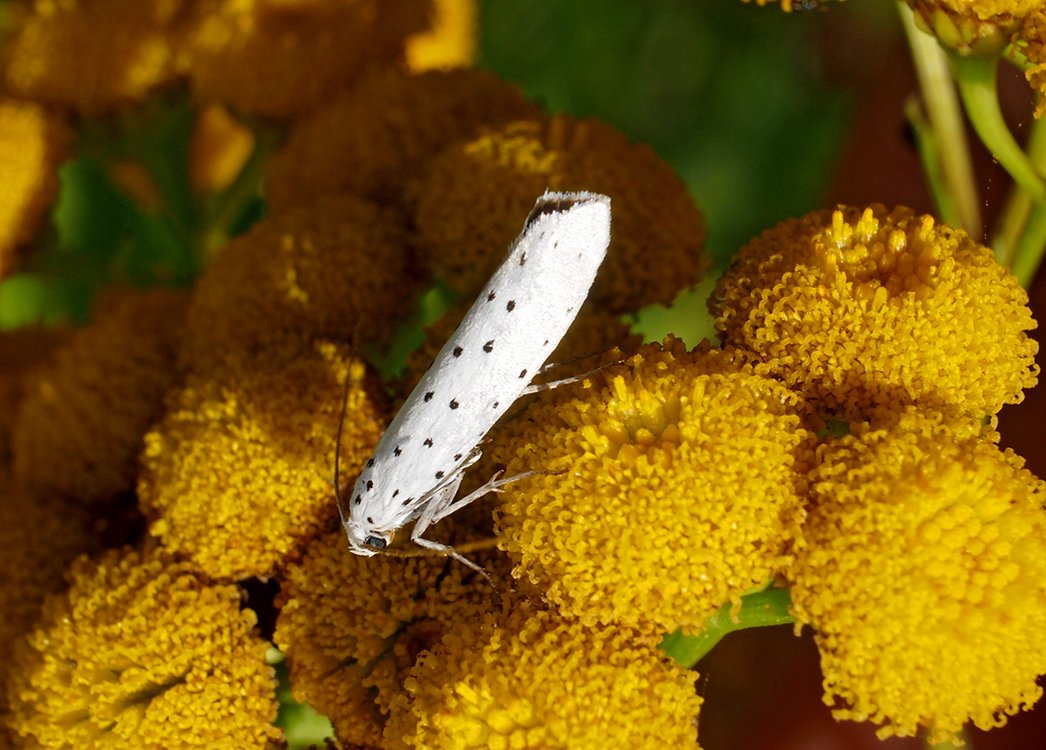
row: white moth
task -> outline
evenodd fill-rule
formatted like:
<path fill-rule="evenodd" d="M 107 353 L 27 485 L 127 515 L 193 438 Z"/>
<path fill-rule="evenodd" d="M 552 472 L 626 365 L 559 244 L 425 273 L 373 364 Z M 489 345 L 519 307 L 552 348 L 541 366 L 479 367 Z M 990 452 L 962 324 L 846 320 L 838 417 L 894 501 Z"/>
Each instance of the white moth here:
<path fill-rule="evenodd" d="M 535 386 L 530 383 L 573 322 L 592 285 L 610 239 L 610 198 L 601 194 L 547 192 L 538 199 L 506 257 L 388 427 L 349 495 L 347 515 L 337 501 L 352 553 L 369 556 L 386 549 L 394 532 L 414 520 L 411 538 L 416 544 L 454 557 L 478 570 L 450 547 L 422 537 L 428 527 L 498 487 L 521 477 L 494 478 L 467 496 L 456 498 L 465 470 L 481 457 L 480 444 L 490 429 L 521 395 L 549 386 Z"/>

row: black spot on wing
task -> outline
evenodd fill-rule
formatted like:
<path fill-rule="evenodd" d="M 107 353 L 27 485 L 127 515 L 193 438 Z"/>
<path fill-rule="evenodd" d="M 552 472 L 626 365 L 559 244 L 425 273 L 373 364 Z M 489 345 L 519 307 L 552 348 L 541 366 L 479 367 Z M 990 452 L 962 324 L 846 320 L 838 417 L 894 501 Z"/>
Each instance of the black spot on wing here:
<path fill-rule="evenodd" d="M 493 301 L 496 296 L 496 292 L 492 291 L 488 293 L 487 297 L 487 301 Z"/>
<path fill-rule="evenodd" d="M 457 400 L 452 399 L 449 403 L 449 408 L 453 410 L 458 408 L 459 404 Z"/>
<path fill-rule="evenodd" d="M 458 346 L 456 347 L 455 347 L 452 353 L 454 357 L 460 357 L 463 351 L 462 347 Z"/>
<path fill-rule="evenodd" d="M 370 491 L 373 489 L 373 484 L 374 484 L 372 480 L 368 480 L 366 484 L 367 490 Z"/>
<path fill-rule="evenodd" d="M 524 231 L 528 230 L 541 216 L 567 211 L 578 203 L 578 199 L 561 197 L 556 199 L 548 198 L 544 198 L 540 199 L 526 219 L 524 227 Z"/>
<path fill-rule="evenodd" d="M 362 503 L 362 499 L 361 495 L 358 494 L 354 499 L 354 504 L 358 505 Z"/>
<path fill-rule="evenodd" d="M 423 443 L 423 445 L 427 447 L 432 447 L 433 445 L 433 441 L 431 437 L 428 437 Z"/>
<path fill-rule="evenodd" d="M 491 353 L 494 347 L 494 340 L 488 340 L 483 347 L 483 351 L 487 353 Z"/>
<path fill-rule="evenodd" d="M 392 493 L 392 497 L 394 498 L 397 497 L 400 491 L 401 490 L 397 489 Z"/>
<path fill-rule="evenodd" d="M 463 454 L 459 453 L 454 455 L 454 460 L 457 461 L 461 460 Z"/>
<path fill-rule="evenodd" d="M 430 401 L 433 397 L 434 396 L 434 392 L 433 391 L 429 391 L 424 395 L 424 399 L 422 399 L 426 402 Z"/>
<path fill-rule="evenodd" d="M 506 304 L 506 308 L 508 312 L 511 312 L 515 309 L 516 303 L 514 300 L 511 300 Z"/>
<path fill-rule="evenodd" d="M 399 456 L 400 456 L 402 452 L 401 448 L 397 445 L 394 450 L 394 455 L 398 457 Z"/>
<path fill-rule="evenodd" d="M 526 266 L 525 265 L 527 258 L 527 253 L 523 252 L 520 257 L 519 264 L 520 267 Z"/>
<path fill-rule="evenodd" d="M 444 475 L 444 471 L 440 470 L 435 473 L 435 478 L 438 479 L 442 479 Z"/>
<path fill-rule="evenodd" d="M 527 369 L 523 369 L 520 373 L 518 377 L 520 378 L 518 379 L 524 379 L 527 374 Z"/>
<path fill-rule="evenodd" d="M 374 463 L 374 460 L 375 459 L 371 458 L 367 461 L 366 465 L 368 469 L 369 468 L 373 467 Z"/>

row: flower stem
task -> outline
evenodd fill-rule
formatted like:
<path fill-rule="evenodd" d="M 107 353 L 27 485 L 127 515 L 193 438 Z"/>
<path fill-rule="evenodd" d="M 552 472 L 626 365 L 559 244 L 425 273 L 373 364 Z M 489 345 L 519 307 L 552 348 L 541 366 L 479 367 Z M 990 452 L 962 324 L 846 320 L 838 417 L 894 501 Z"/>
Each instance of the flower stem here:
<path fill-rule="evenodd" d="M 693 635 L 684 635 L 678 630 L 665 636 L 659 647 L 678 663 L 687 668 L 691 668 L 714 648 L 717 643 L 729 633 L 739 630 L 794 623 L 790 610 L 790 592 L 784 588 L 767 588 L 742 597 L 741 606 L 736 609 L 732 603 L 727 603 L 707 619 L 701 632 Z"/>
<path fill-rule="evenodd" d="M 917 28 L 910 7 L 903 1 L 898 3 L 900 13 L 908 38 L 930 129 L 929 134 L 924 131 L 921 136 L 933 135 L 922 145 L 932 148 L 933 158 L 929 160 L 924 153 L 924 162 L 939 163 L 939 174 L 927 175 L 931 183 L 939 182 L 948 196 L 958 224 L 974 237 L 980 237 L 983 230 L 977 190 L 964 127 L 964 121 L 947 56 L 934 37 Z M 949 205 L 938 199 L 938 207 L 945 221 L 949 221 Z"/>
<path fill-rule="evenodd" d="M 1046 206 L 1033 200 L 1027 192 L 1017 185 L 1009 197 L 1000 217 L 998 225 L 992 239 L 992 246 L 1000 262 L 1010 268 L 1026 288 L 1031 283 L 1040 264 L 1046 245 Z M 1027 144 L 1027 154 L 1033 165 L 1041 170 L 1046 169 L 1046 121 L 1034 120 Z"/>

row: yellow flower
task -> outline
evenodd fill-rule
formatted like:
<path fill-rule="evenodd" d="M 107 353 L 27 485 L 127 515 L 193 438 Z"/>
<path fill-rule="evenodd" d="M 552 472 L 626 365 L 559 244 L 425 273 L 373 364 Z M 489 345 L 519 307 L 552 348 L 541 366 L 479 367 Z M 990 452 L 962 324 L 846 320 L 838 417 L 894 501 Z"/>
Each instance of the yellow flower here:
<path fill-rule="evenodd" d="M 342 529 L 312 541 L 302 562 L 290 565 L 281 579 L 280 610 L 274 641 L 287 656 L 294 696 L 330 717 L 340 741 L 378 746 L 391 702 L 402 692 L 403 678 L 421 650 L 432 647 L 445 632 L 484 614 L 496 604 L 494 588 L 485 579 L 455 560 L 430 553 L 408 558 L 383 555 L 367 558 L 350 554 Z M 435 539 L 456 544 L 471 536 L 461 513 L 432 529 Z M 503 555 L 489 551 L 468 556 L 502 581 L 507 581 L 509 566 Z M 478 516 L 470 508 L 463 516 Z"/>
<path fill-rule="evenodd" d="M 84 510 L 46 495 L 35 496 L 12 481 L 4 466 L 0 464 L 0 590 L 0 687 L 0 747 L 15 747 L 13 743 L 4 743 L 5 716 L 8 712 L 7 677 L 11 667 L 11 647 L 15 640 L 29 630 L 36 621 L 45 596 L 64 590 L 63 574 L 67 565 L 78 555 L 94 548 L 90 520 Z"/>
<path fill-rule="evenodd" d="M 201 371 L 246 353 L 273 346 L 300 346 L 302 342 L 319 336 L 362 343 L 386 336 L 391 322 L 410 313 L 419 281 L 412 273 L 412 260 L 402 218 L 395 212 L 351 195 L 325 197 L 310 205 L 280 213 L 256 225 L 249 233 L 236 238 L 219 252 L 198 281 L 187 315 L 183 360 L 191 370 Z"/>
<path fill-rule="evenodd" d="M 4 177 L 4 188 L 0 196 L 0 279 L 11 274 L 17 265 L 15 251 L 18 245 L 30 239 L 38 229 L 57 193 L 58 186 L 57 167 L 67 157 L 70 132 L 64 120 L 33 104 L 0 99 L 0 172 Z"/>
<path fill-rule="evenodd" d="M 1035 117 L 1040 118 L 1046 115 L 1046 7 L 1040 5 L 1037 9 L 1028 16 L 1021 29 L 1020 36 L 1022 43 L 1021 50 L 1027 57 L 1031 64 L 1025 72 L 1026 77 L 1031 85 L 1039 94 L 1036 106 Z"/>
<path fill-rule="evenodd" d="M 54 494 L 83 503 L 107 504 L 133 489 L 142 436 L 163 411 L 163 396 L 180 378 L 175 363 L 187 295 L 180 291 L 160 290 L 114 297 L 98 310 L 92 324 L 73 333 L 50 365 L 40 370 L 27 386 L 12 429 L 13 469 L 17 479 L 38 494 Z"/>
<path fill-rule="evenodd" d="M 173 80 L 177 74 L 175 59 L 184 4 L 177 0 L 32 0 L 14 5 L 14 28 L 4 47 L 4 80 L 8 89 L 19 96 L 73 110 L 85 115 L 96 115 L 123 104 L 141 99 L 153 88 Z"/>
<path fill-rule="evenodd" d="M 813 626 L 821 653 L 827 704 L 836 706 L 836 717 L 881 723 L 880 736 L 914 734 L 920 727 L 930 730 L 930 744 L 952 740 L 968 720 L 983 729 L 999 726 L 1012 714 L 1035 703 L 1042 691 L 1035 681 L 1046 669 L 1046 511 L 1042 510 L 1046 485 L 1025 469 L 1021 458 L 1001 449 L 969 423 L 953 423 L 911 408 L 878 425 L 855 425 L 852 435 L 822 445 L 811 478 L 813 504 L 804 534 L 808 545 L 799 554 L 792 572 L 794 611 L 799 621 Z"/>
<path fill-rule="evenodd" d="M 412 71 L 419 72 L 425 70 L 471 65 L 474 61 L 477 39 L 478 9 L 476 0 L 434 0 L 434 15 L 431 29 L 408 38 L 406 45 L 407 64 Z"/>
<path fill-rule="evenodd" d="M 695 690 L 696 673 L 671 664 L 654 646 L 619 628 L 588 628 L 578 622 L 519 603 L 506 615 L 492 613 L 447 630 L 436 647 L 420 656 L 405 684 L 409 697 L 398 698 L 385 731 L 385 747 L 459 750 L 486 748 L 493 750 L 536 748 L 658 748 L 697 748 L 696 722 L 701 701 Z"/>
<path fill-rule="evenodd" d="M 255 136 L 249 128 L 237 120 L 224 107 L 213 105 L 201 109 L 196 115 L 190 147 L 189 162 L 189 176 L 194 193 L 219 193 L 228 188 L 239 174 L 255 147 Z"/>
<path fill-rule="evenodd" d="M 185 62 L 195 94 L 207 103 L 222 103 L 242 112 L 272 117 L 287 117 L 308 111 L 358 77 L 366 67 L 393 61 L 403 54 L 406 37 L 427 28 L 430 1 L 423 0 L 200 0 L 195 26 L 187 35 Z"/>
<path fill-rule="evenodd" d="M 764 232 L 743 248 L 717 285 L 709 303 L 724 343 L 751 351 L 787 384 L 831 414 L 861 420 L 877 406 L 915 403 L 926 407 L 955 410 L 979 417 L 996 413 L 1004 404 L 1020 402 L 1023 389 L 1034 385 L 1039 370 L 1033 361 L 1038 344 L 1025 333 L 1035 328 L 1025 293 L 1014 276 L 996 262 L 992 253 L 965 234 L 905 208 L 888 209 L 877 204 L 865 209 L 850 207 L 813 212 Z"/>
<path fill-rule="evenodd" d="M 957 50 L 965 54 L 998 54 L 1011 40 L 1012 34 L 1019 30 L 1025 18 L 1033 12 L 1041 8 L 1042 0 L 906 0 L 913 10 L 916 22 L 922 30 L 934 35 L 946 47 Z"/>
<path fill-rule="evenodd" d="M 473 296 L 494 270 L 539 195 L 546 190 L 589 190 L 608 194 L 613 202 L 613 232 L 608 254 L 590 297 L 611 312 L 628 312 L 651 303 L 669 303 L 678 292 L 699 280 L 707 264 L 700 251 L 706 234 L 702 217 L 676 173 L 646 146 L 630 144 L 622 134 L 602 122 L 558 116 L 545 121 L 532 120 L 516 122 L 449 147 L 432 160 L 420 188 L 416 214 L 419 236 L 437 276 L 465 296 Z"/>
<path fill-rule="evenodd" d="M 501 123 L 538 114 L 536 106 L 526 101 L 515 87 L 484 71 L 462 69 L 409 75 L 392 70 L 370 74 L 357 85 L 295 123 L 284 146 L 267 164 L 267 201 L 276 208 L 311 202 L 318 196 L 334 192 L 348 191 L 385 200 L 401 198 L 407 182 L 416 179 L 423 163 L 446 144 L 474 135 L 480 125 Z"/>
<path fill-rule="evenodd" d="M 345 346 L 319 342 L 293 350 L 273 349 L 240 359 L 214 372 L 190 374 L 185 385 L 170 398 L 167 413 L 146 437 L 138 488 L 139 502 L 151 522 L 150 532 L 172 551 L 189 557 L 213 578 L 237 580 L 251 576 L 265 577 L 309 539 L 319 534 L 336 514 L 329 478 L 346 378 L 351 379 L 342 440 L 341 481 L 351 481 L 378 440 L 385 423 L 378 387 L 361 361 L 350 356 Z"/>
<path fill-rule="evenodd" d="M 11 443 L 16 411 L 24 393 L 30 389 L 41 367 L 45 366 L 57 348 L 68 340 L 69 329 L 28 326 L 16 329 L 0 331 L 0 466 L 8 465 L 12 459 L 12 448 Z"/>
<path fill-rule="evenodd" d="M 510 476 L 533 469 L 542 473 L 505 486 L 501 499 L 499 530 L 502 545 L 519 564 L 515 575 L 527 575 L 563 613 L 589 625 L 621 623 L 648 631 L 694 630 L 725 601 L 737 599 L 747 590 L 771 578 L 782 563 L 802 515 L 796 465 L 809 439 L 800 423 L 798 398 L 774 380 L 758 375 L 733 354 L 704 347 L 693 353 L 671 337 L 662 345 L 646 345 L 626 363 L 591 376 L 591 387 L 565 386 L 539 397 L 521 417 L 498 430 L 490 452 Z"/>
<path fill-rule="evenodd" d="M 81 557 L 69 571 L 70 589 L 65 595 L 48 599 L 36 629 L 16 646 L 10 681 L 11 727 L 36 748 L 96 747 L 148 749 L 219 747 L 258 748 L 275 747 L 281 735 L 272 724 L 276 717 L 274 672 L 265 662 L 267 644 L 256 635 L 254 611 L 242 608 L 241 593 L 235 586 L 209 583 L 188 567 L 161 554 L 126 550 L 109 552 L 96 562 Z"/>

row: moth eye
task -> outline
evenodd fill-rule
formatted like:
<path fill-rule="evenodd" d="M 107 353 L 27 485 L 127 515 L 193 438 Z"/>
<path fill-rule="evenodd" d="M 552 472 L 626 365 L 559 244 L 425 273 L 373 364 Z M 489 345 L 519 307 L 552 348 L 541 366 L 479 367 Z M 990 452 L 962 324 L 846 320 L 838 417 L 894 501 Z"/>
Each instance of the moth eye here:
<path fill-rule="evenodd" d="M 379 536 L 369 535 L 364 539 L 364 545 L 376 550 L 381 550 L 385 549 L 387 545 L 387 541 Z"/>

